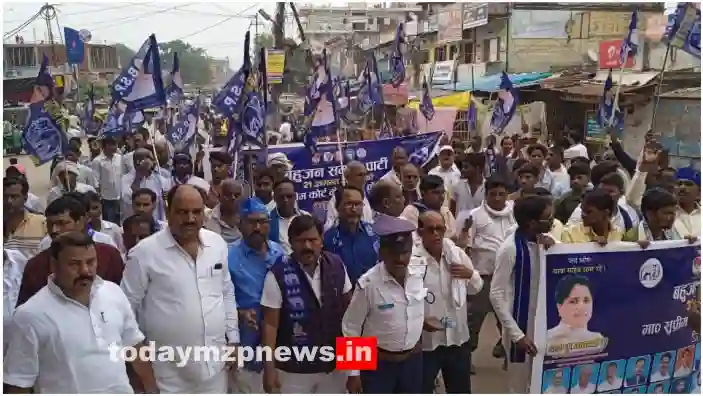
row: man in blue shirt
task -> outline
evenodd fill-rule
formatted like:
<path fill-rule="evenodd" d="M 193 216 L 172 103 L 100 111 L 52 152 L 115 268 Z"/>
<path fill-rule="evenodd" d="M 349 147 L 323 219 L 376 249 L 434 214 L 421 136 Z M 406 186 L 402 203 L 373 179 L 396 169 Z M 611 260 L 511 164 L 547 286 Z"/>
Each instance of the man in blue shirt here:
<path fill-rule="evenodd" d="M 260 327 L 262 316 L 260 309 L 260 303 L 266 275 L 271 267 L 284 253 L 283 247 L 276 242 L 268 240 L 270 216 L 267 209 L 260 199 L 254 197 L 246 199 L 240 206 L 239 213 L 242 239 L 236 242 L 229 248 L 228 257 L 228 266 L 236 292 L 236 299 L 239 316 L 241 345 L 254 347 L 260 344 Z M 262 377 L 263 362 L 252 362 L 245 364 L 244 369 L 236 373 L 236 380 L 234 385 L 238 393 L 264 393 Z"/>
<path fill-rule="evenodd" d="M 338 220 L 334 226 L 325 232 L 323 242 L 324 250 L 337 254 L 341 257 L 346 267 L 349 278 L 353 285 L 367 271 L 376 265 L 378 260 L 379 238 L 373 231 L 371 225 L 362 220 L 364 204 L 364 197 L 362 191 L 355 187 L 348 185 L 337 188 L 335 192 L 336 209 L 339 215 Z"/>

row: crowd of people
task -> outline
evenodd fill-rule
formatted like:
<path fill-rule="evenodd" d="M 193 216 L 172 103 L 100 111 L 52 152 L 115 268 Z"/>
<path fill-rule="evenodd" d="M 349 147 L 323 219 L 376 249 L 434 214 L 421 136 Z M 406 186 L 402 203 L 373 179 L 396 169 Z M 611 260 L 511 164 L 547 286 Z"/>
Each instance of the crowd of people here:
<path fill-rule="evenodd" d="M 393 150 L 392 169 L 369 189 L 367 169 L 361 161 L 346 164 L 344 183 L 329 199 L 326 219 L 321 220 L 298 208 L 295 183 L 285 176 L 295 166 L 283 154 L 273 154 L 255 171 L 253 186 L 229 176 L 233 158 L 225 152 L 210 152 L 211 180 L 205 180 L 202 154 L 172 153 L 168 144 L 142 129 L 122 143 L 110 137 L 89 139 L 89 154 L 83 157 L 79 140 L 54 164 L 46 204 L 30 192 L 27 170 L 15 161 L 4 172 L 4 383 L 6 392 L 73 393 L 433 393 L 441 380 L 447 393 L 471 393 L 471 375 L 480 375 L 470 359 L 478 346 L 484 320 L 493 311 L 502 337 L 494 341 L 493 356 L 503 361 L 512 392 L 526 393 L 530 374 L 515 351 L 535 356 L 539 347 L 526 335 L 531 324 L 516 319 L 512 306 L 517 265 L 532 272 L 529 309 L 533 312 L 537 303 L 538 245 L 632 241 L 646 249 L 653 240 L 696 239 L 700 232 L 700 173 L 670 168 L 661 146 L 649 134 L 640 159 L 629 158 L 615 138 L 609 152 L 592 159 L 577 133 L 551 148 L 529 139 L 502 138 L 493 159 L 488 157 L 480 139 L 444 141 L 437 151 L 437 164 L 423 169 L 411 163 L 402 147 Z M 146 348 L 147 340 L 159 346 L 333 346 L 339 336 L 377 338 L 378 368 L 372 371 L 336 371 L 334 363 L 316 360 L 247 362 L 242 367 L 223 361 L 113 361 L 108 346 Z"/>

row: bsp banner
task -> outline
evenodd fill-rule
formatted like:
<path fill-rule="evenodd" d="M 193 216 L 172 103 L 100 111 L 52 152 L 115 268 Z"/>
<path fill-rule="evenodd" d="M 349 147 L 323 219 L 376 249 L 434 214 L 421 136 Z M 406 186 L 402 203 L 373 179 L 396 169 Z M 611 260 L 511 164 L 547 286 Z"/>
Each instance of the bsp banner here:
<path fill-rule="evenodd" d="M 314 155 L 301 144 L 282 146 L 273 146 L 269 148 L 269 153 L 284 152 L 293 165 L 293 170 L 289 173 L 289 177 L 296 185 L 297 197 L 299 208 L 324 219 L 326 215 L 327 203 L 341 181 L 342 168 L 340 162 L 338 147 L 336 143 L 320 143 L 318 147 L 319 153 Z M 342 148 L 346 163 L 352 160 L 357 160 L 365 164 L 368 172 L 367 181 L 367 193 L 373 185 L 378 180 L 391 169 L 391 162 L 392 152 L 395 147 L 403 147 L 407 152 L 409 161 L 421 166 L 430 161 L 442 133 L 436 132 L 411 136 L 371 141 L 362 141 L 343 144 Z"/>
<path fill-rule="evenodd" d="M 700 258 L 700 244 L 690 245 L 685 241 L 654 242 L 646 251 L 628 244 L 609 245 L 607 251 L 586 244 L 554 246 L 544 257 L 540 293 L 544 309 L 536 314 L 535 344 L 545 346 L 533 362 L 530 393 L 672 393 L 677 394 L 700 393 L 700 342 L 698 334 L 688 327 L 687 303 L 698 298 Z"/>

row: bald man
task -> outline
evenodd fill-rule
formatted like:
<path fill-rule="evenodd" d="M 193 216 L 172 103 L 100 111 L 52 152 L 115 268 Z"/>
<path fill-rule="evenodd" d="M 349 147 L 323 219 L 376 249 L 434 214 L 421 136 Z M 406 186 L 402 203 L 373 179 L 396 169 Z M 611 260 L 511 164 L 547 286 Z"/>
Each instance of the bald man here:
<path fill-rule="evenodd" d="M 159 172 L 162 176 L 166 178 L 171 178 L 172 164 L 170 153 L 171 152 L 169 144 L 166 139 L 161 137 L 157 139 L 154 144 L 154 148 L 156 152 L 157 160 L 158 160 Z"/>
<path fill-rule="evenodd" d="M 218 203 L 213 209 L 208 219 L 205 223 L 205 228 L 221 235 L 227 244 L 230 245 L 241 239 L 242 235 L 239 228 L 240 222 L 238 213 L 239 209 L 239 205 L 243 197 L 249 196 L 244 193 L 244 187 L 242 182 L 231 179 L 226 179 L 220 183 L 220 194 Z"/>
<path fill-rule="evenodd" d="M 174 348 L 185 345 L 205 346 L 219 348 L 240 343 L 234 287 L 228 269 L 228 247 L 221 236 L 203 228 L 205 216 L 204 193 L 190 185 L 180 185 L 170 190 L 167 196 L 168 210 L 168 227 L 143 240 L 130 251 L 121 286 L 138 318 L 139 324 L 148 340 L 155 342 L 157 348 L 162 346 Z M 223 360 L 191 360 L 177 362 L 155 361 L 152 366 L 160 393 L 227 393 L 228 376 L 226 371 L 230 368 Z"/>
<path fill-rule="evenodd" d="M 344 174 L 346 185 L 352 186 L 363 192 L 363 209 L 362 220 L 367 223 L 372 224 L 373 222 L 373 211 L 366 195 L 366 179 L 368 174 L 366 165 L 358 161 L 352 161 L 347 164 Z M 330 229 L 336 225 L 338 221 L 338 212 L 336 208 L 336 200 L 333 194 L 327 206 L 327 215 L 324 227 L 325 231 Z"/>

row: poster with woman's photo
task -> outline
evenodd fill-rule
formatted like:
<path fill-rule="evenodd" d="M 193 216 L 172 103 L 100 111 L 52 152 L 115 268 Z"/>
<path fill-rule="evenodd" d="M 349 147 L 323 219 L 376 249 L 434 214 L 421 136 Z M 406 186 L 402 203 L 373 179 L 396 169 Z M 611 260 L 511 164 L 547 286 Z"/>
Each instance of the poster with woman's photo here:
<path fill-rule="evenodd" d="M 696 291 L 701 279 L 694 272 L 694 265 L 700 258 L 700 244 L 689 245 L 687 241 L 652 242 L 645 250 L 633 243 L 610 244 L 605 248 L 590 244 L 557 245 L 546 251 L 540 262 L 542 266 L 539 301 L 543 308 L 536 311 L 534 341 L 540 352 L 533 362 L 531 393 L 552 393 L 556 384 L 569 390 L 570 394 L 617 393 L 688 393 L 699 384 L 700 344 L 698 336 L 688 325 L 687 304 L 697 298 Z"/>

